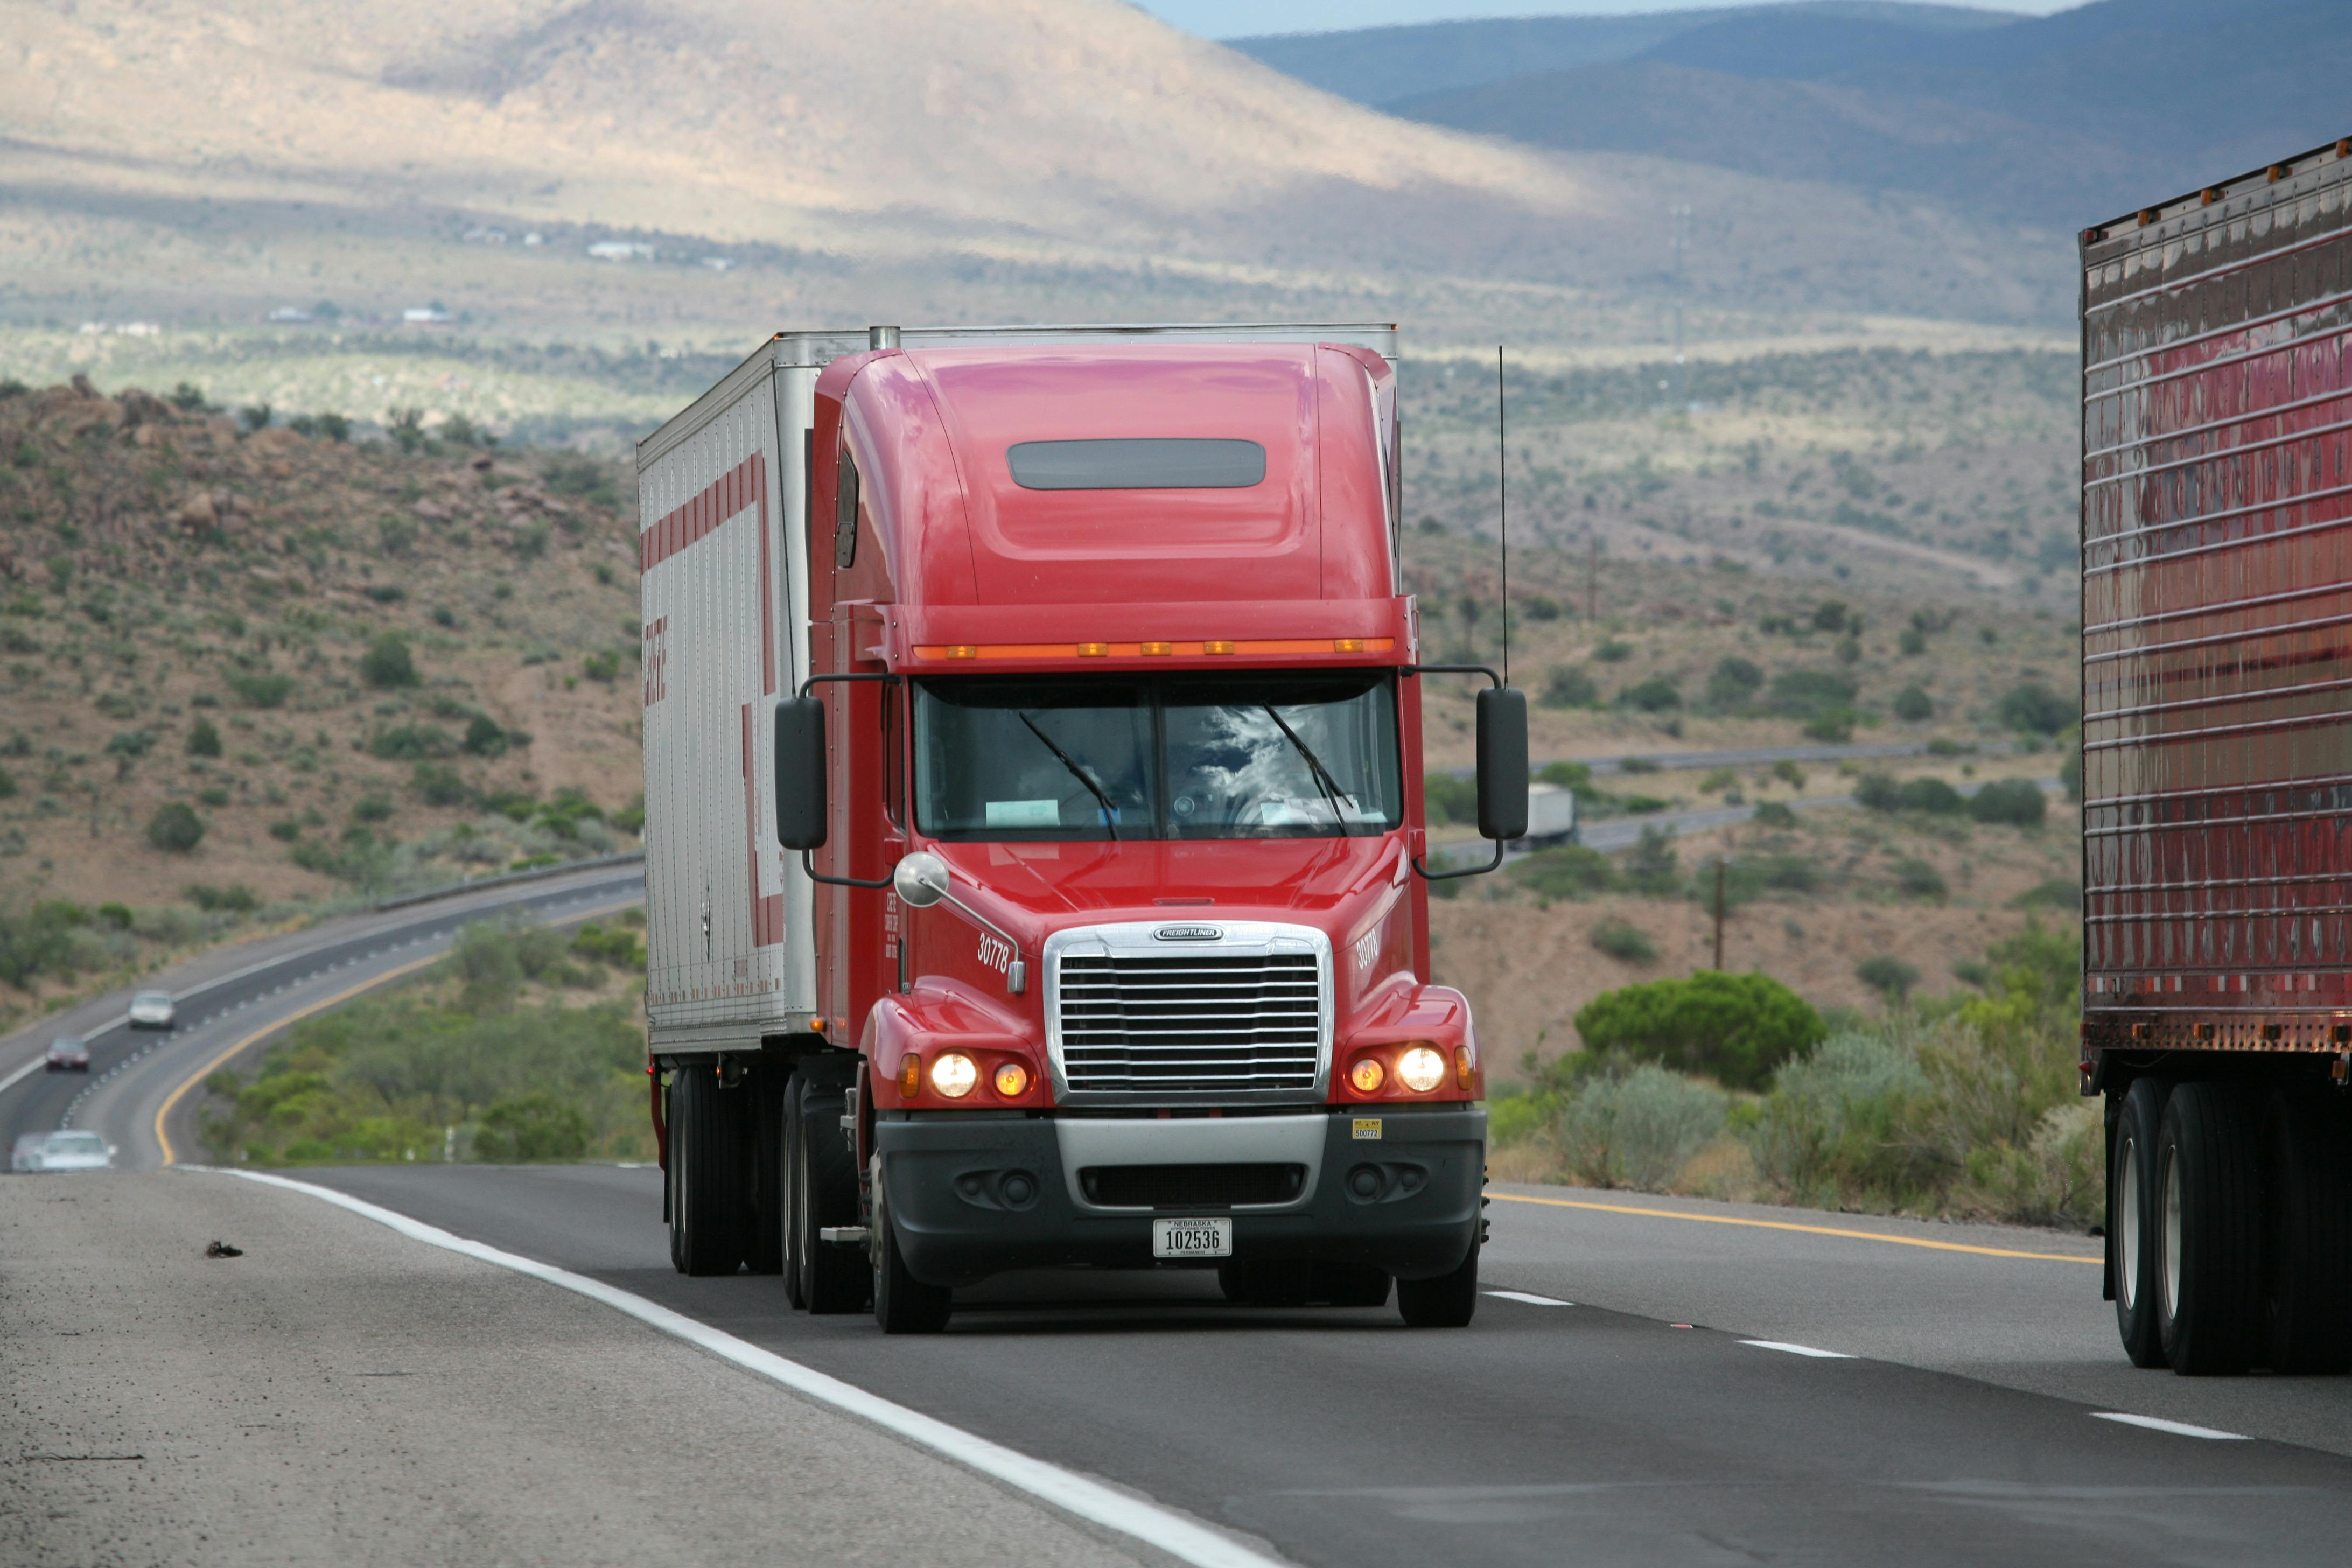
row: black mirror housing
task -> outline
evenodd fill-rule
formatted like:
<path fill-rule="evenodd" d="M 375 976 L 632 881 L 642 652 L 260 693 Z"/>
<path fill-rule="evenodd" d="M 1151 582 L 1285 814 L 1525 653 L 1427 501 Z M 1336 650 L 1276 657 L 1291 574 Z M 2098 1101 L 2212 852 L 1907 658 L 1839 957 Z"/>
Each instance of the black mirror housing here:
<path fill-rule="evenodd" d="M 1528 816 L 1528 742 L 1526 698 L 1522 689 L 1496 686 L 1477 692 L 1475 701 L 1476 792 L 1479 835 L 1499 843 L 1521 839 L 1527 833 Z"/>
<path fill-rule="evenodd" d="M 808 694 L 780 700 L 775 710 L 774 748 L 775 813 L 779 841 L 787 851 L 807 851 L 824 846 L 827 836 L 827 766 L 824 708 L 820 700 Z M 1523 708 L 1521 749 L 1524 755 Z"/>

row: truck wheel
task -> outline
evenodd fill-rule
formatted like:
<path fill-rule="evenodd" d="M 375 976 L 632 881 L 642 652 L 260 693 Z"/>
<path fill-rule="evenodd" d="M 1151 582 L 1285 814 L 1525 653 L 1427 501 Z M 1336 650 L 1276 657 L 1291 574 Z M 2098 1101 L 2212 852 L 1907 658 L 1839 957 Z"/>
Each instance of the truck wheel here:
<path fill-rule="evenodd" d="M 2191 1083 L 2175 1088 L 2165 1107 L 2157 1146 L 2157 1247 L 2163 1348 L 2173 1371 L 2183 1375 L 2229 1375 L 2244 1373 L 2259 1352 L 2263 1326 L 2261 1257 L 2261 1173 L 2255 1110 L 2249 1098 L 2227 1085 Z"/>
<path fill-rule="evenodd" d="M 742 1141 L 715 1074 L 700 1068 L 689 1068 L 677 1074 L 672 1090 L 673 1257 L 683 1273 L 698 1277 L 732 1275 L 743 1261 L 750 1196 Z"/>
<path fill-rule="evenodd" d="M 2352 1148 L 2338 1106 L 2281 1089 L 2272 1097 L 2262 1139 L 2264 1160 L 2263 1248 L 2266 1364 L 2281 1373 L 2334 1373 L 2352 1369 Z"/>
<path fill-rule="evenodd" d="M 907 1270 L 886 1204 L 877 1201 L 875 1223 L 880 1233 L 878 1252 L 872 1266 L 871 1291 L 875 1318 L 884 1332 L 890 1334 L 937 1333 L 945 1328 L 952 1312 L 952 1291 L 948 1288 L 930 1285 L 916 1279 Z"/>
<path fill-rule="evenodd" d="M 859 1217 L 856 1168 L 838 1124 L 846 1104 L 842 1090 L 799 1083 L 797 1136 L 793 1141 L 797 1213 L 796 1239 L 800 1300 L 811 1313 L 854 1313 L 866 1306 L 870 1280 L 866 1263 L 856 1248 L 823 1242 L 823 1227 L 854 1226 Z"/>
<path fill-rule="evenodd" d="M 1379 1308 L 1388 1304 L 1392 1280 L 1385 1270 L 1368 1265 L 1320 1262 L 1313 1265 L 1310 1299 L 1341 1308 Z"/>
<path fill-rule="evenodd" d="M 2121 1100 L 2109 1175 L 2107 1220 L 2114 1269 L 2112 1286 L 2120 1338 L 2134 1366 L 2159 1369 L 2166 1364 L 2158 1299 L 2157 1233 L 2160 1212 L 2157 1205 L 2156 1158 L 2166 1084 L 2145 1077 L 2135 1081 Z"/>
<path fill-rule="evenodd" d="M 802 1083 L 797 1075 L 788 1079 L 782 1098 L 780 1173 L 783 1228 L 782 1271 L 788 1302 L 793 1309 L 805 1309 L 808 1304 L 802 1289 L 804 1272 L 803 1251 L 801 1239 L 804 1227 L 803 1209 L 805 1203 L 799 1173 L 799 1152 L 803 1136 L 800 1104 Z"/>
<path fill-rule="evenodd" d="M 782 1131 L 784 1092 L 789 1080 L 778 1082 L 772 1075 L 762 1072 L 744 1088 L 753 1097 L 751 1149 L 753 1170 L 751 1214 L 745 1259 L 750 1273 L 774 1276 L 782 1271 L 784 1246 L 782 1159 Z"/>
<path fill-rule="evenodd" d="M 1477 1267 L 1480 1247 L 1475 1239 L 1465 1259 L 1451 1272 L 1427 1280 L 1397 1279 L 1396 1288 L 1397 1305 L 1404 1322 L 1411 1327 L 1461 1327 L 1469 1324 L 1474 1315 L 1477 1299 Z"/>

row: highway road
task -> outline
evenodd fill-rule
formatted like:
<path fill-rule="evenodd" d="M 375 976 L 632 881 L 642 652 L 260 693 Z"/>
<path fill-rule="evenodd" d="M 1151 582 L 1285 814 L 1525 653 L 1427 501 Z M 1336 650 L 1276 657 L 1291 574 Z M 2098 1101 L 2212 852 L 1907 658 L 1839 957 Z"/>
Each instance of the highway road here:
<path fill-rule="evenodd" d="M 1464 1331 L 1407 1331 L 1389 1310 L 1264 1310 L 1225 1305 L 1202 1274 L 1019 1276 L 964 1294 L 950 1331 L 934 1339 L 884 1339 L 867 1317 L 792 1313 L 774 1278 L 684 1279 L 669 1267 L 656 1171 L 615 1166 L 504 1167 L 424 1164 L 295 1172 L 297 1176 L 582 1279 L 673 1335 L 644 1334 L 649 1367 L 690 1331 L 740 1366 L 760 1357 L 950 1426 L 945 1452 L 991 1444 L 1166 1506 L 1284 1561 L 1337 1568 L 1515 1563 L 2340 1563 L 2352 1508 L 2352 1378 L 2191 1380 L 2131 1370 L 2116 1344 L 2092 1238 L 1552 1188 L 1496 1188 L 1480 1315 Z M 423 907 L 359 930 L 318 932 L 345 962 L 331 972 L 307 951 L 217 989 L 221 1013 L 154 1049 L 105 1042 L 98 1085 L 70 1113 L 147 1162 L 156 1112 L 225 1048 L 417 959 L 482 908 Z M 510 891 L 556 919 L 633 896 L 628 875 Z M 68 1110 L 38 1074 L 0 1096 L 1 1126 Z M 248 1184 L 185 1173 L 156 1179 L 175 1192 L 188 1182 Z M 424 1270 L 446 1252 L 403 1239 Z"/>

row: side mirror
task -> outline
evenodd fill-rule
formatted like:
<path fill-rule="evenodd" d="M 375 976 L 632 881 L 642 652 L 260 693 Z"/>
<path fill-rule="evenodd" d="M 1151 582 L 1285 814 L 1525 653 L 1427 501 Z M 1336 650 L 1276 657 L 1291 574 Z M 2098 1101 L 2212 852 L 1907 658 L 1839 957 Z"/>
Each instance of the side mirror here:
<path fill-rule="evenodd" d="M 1479 834 L 1499 844 L 1525 837 L 1528 829 L 1529 767 L 1526 700 L 1522 690 L 1506 686 L 1479 690 L 1475 699 L 1476 793 Z"/>
<path fill-rule="evenodd" d="M 950 889 L 949 868 L 940 857 L 928 851 L 918 850 L 904 856 L 898 863 L 892 876 L 893 888 L 900 901 L 910 908 L 922 909 L 932 907 L 946 898 Z"/>
<path fill-rule="evenodd" d="M 785 850 L 804 851 L 824 847 L 827 837 L 826 754 L 824 709 L 814 696 L 804 695 L 781 700 L 775 710 L 774 733 L 775 808 L 778 837 Z"/>

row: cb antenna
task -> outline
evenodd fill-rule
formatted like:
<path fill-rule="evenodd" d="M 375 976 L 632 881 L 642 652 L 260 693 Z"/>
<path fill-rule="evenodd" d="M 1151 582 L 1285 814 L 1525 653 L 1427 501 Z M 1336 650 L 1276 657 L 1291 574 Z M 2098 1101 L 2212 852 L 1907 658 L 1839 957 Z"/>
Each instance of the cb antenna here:
<path fill-rule="evenodd" d="M 1501 589 L 1503 628 L 1503 685 L 1509 686 L 1511 621 L 1508 589 L 1507 473 L 1507 410 L 1503 345 L 1497 345 L 1497 434 L 1498 454 L 1499 524 L 1501 564 Z"/>

